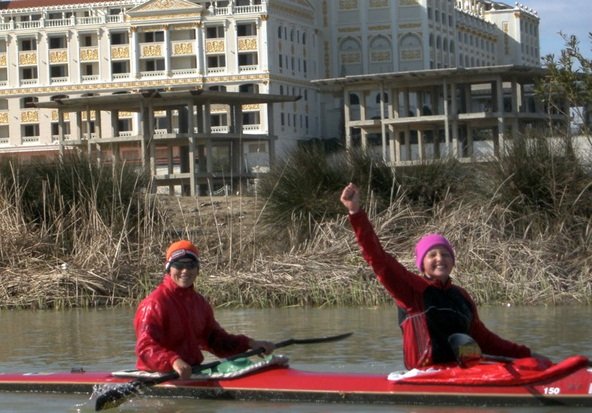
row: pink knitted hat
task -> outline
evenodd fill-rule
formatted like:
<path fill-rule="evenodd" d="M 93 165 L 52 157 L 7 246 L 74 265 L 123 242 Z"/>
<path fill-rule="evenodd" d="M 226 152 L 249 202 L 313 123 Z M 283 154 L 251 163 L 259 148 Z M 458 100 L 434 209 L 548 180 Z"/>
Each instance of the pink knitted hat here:
<path fill-rule="evenodd" d="M 432 248 L 436 246 L 440 246 L 446 248 L 452 256 L 453 262 L 455 262 L 455 257 L 454 250 L 452 246 L 448 240 L 443 236 L 439 234 L 425 234 L 419 241 L 416 245 L 415 249 L 416 255 L 416 264 L 420 272 L 424 272 L 423 261 L 425 256 Z"/>

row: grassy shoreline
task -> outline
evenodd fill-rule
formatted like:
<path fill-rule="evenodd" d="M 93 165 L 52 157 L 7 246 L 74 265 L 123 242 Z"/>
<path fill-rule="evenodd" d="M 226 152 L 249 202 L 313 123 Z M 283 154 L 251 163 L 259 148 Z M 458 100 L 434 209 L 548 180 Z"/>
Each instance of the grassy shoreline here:
<path fill-rule="evenodd" d="M 592 182 L 589 172 L 566 152 L 536 142 L 534 147 L 517 142 L 511 155 L 484 165 L 461 165 L 452 161 L 395 169 L 366 158 L 336 157 L 320 153 L 295 153 L 296 157 L 269 173 L 258 196 L 178 197 L 152 195 L 144 178 L 133 170 L 100 169 L 84 158 L 62 161 L 57 165 L 26 166 L 17 168 L 13 165 L 0 171 L 0 300 L 0 309 L 25 308 L 56 308 L 136 305 L 163 278 L 164 252 L 171 241 L 188 237 L 200 248 L 203 264 L 197 287 L 216 306 L 246 306 L 250 307 L 351 305 L 372 306 L 392 302 L 362 258 L 338 196 L 348 177 L 355 176 L 365 191 L 365 207 L 386 250 L 393 253 L 407 268 L 414 269 L 413 253 L 415 241 L 428 232 L 443 232 L 456 248 L 457 265 L 453 274 L 455 281 L 469 290 L 479 304 L 548 305 L 592 302 Z"/>
<path fill-rule="evenodd" d="M 205 201 L 197 199 L 163 197 L 154 209 L 165 227 L 176 236 L 189 236 L 200 246 L 204 264 L 196 286 L 216 306 L 237 307 L 302 306 L 327 306 L 342 305 L 373 306 L 392 302 L 361 257 L 345 215 L 319 223 L 310 239 L 305 243 L 287 250 L 277 250 L 276 232 L 258 220 L 266 203 L 246 197 L 226 197 Z M 166 237 L 143 240 L 145 244 L 127 248 L 127 254 L 117 253 L 115 246 L 98 246 L 88 253 L 95 257 L 100 250 L 105 259 L 86 266 L 91 260 L 87 257 L 44 260 L 31 255 L 14 266 L 1 268 L 0 308 L 56 308 L 134 305 L 162 279 L 163 252 L 168 242 Z M 467 209 L 444 209 L 439 213 L 446 215 L 447 233 L 457 249 L 458 265 L 453 274 L 455 281 L 469 290 L 480 304 L 553 305 L 572 303 L 591 304 L 590 269 L 569 274 L 567 285 L 565 270 L 569 265 L 562 261 L 549 259 L 554 239 L 534 241 L 498 238 L 493 234 L 471 234 L 475 229 L 467 225 Z M 371 217 L 386 249 L 397 255 L 399 260 L 410 268 L 414 265 L 411 253 L 417 234 L 442 228 L 409 225 L 418 219 L 417 214 L 397 204 L 379 214 L 369 208 Z M 487 214 L 472 208 L 471 215 Z M 413 231 L 401 231 L 406 226 Z M 249 206 L 241 205 L 247 199 Z"/>

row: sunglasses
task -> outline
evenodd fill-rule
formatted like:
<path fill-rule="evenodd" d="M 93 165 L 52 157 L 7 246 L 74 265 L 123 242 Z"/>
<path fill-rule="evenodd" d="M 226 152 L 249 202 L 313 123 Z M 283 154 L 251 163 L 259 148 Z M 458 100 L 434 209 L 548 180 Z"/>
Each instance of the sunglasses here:
<path fill-rule="evenodd" d="M 193 261 L 176 261 L 171 263 L 170 266 L 175 269 L 180 270 L 186 269 L 191 270 L 197 268 L 199 268 L 199 261 L 195 261 L 191 260 Z"/>

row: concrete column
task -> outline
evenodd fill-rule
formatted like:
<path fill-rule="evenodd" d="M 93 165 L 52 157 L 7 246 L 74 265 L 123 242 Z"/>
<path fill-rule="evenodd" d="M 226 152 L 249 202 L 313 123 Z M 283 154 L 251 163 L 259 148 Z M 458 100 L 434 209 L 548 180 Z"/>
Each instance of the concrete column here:
<path fill-rule="evenodd" d="M 474 149 L 473 140 L 473 135 L 474 129 L 471 123 L 470 125 L 467 125 L 467 154 L 469 157 L 473 156 Z M 464 152 L 462 155 L 464 156 Z"/>
<path fill-rule="evenodd" d="M 459 139 L 458 106 L 458 102 L 456 97 L 457 85 L 456 83 L 451 83 L 451 99 L 450 118 L 452 119 L 451 124 L 451 135 L 452 142 L 447 142 L 448 148 L 448 154 L 456 158 L 458 157 Z"/>
<path fill-rule="evenodd" d="M 419 160 L 424 160 L 425 158 L 424 137 L 424 133 L 422 129 L 417 129 L 418 145 L 418 156 Z"/>
<path fill-rule="evenodd" d="M 60 159 L 63 155 L 64 149 L 64 136 L 65 126 L 64 113 L 62 110 L 58 109 L 58 151 Z"/>
<path fill-rule="evenodd" d="M 361 128 L 360 130 L 361 136 L 361 146 L 363 151 L 367 151 L 367 131 L 365 128 Z"/>
<path fill-rule="evenodd" d="M 449 86 L 447 81 L 445 79 L 442 86 L 443 100 L 444 129 L 445 143 L 448 153 L 450 153 L 450 117 L 448 101 L 448 90 Z M 438 153 L 440 153 L 440 148 L 439 137 L 438 135 L 437 144 Z M 452 94 L 452 95 L 454 100 L 454 94 Z"/>
<path fill-rule="evenodd" d="M 140 74 L 139 71 L 139 62 L 140 52 L 138 43 L 137 28 L 132 26 L 130 29 L 130 73 L 133 78 L 138 78 Z"/>
<path fill-rule="evenodd" d="M 197 60 L 197 65 L 198 73 L 202 75 L 207 73 L 205 62 L 205 55 L 206 51 L 205 42 L 204 28 L 203 23 L 199 22 L 196 25 L 195 33 L 196 33 L 195 47 Z"/>
<path fill-rule="evenodd" d="M 165 25 L 163 29 L 164 39 L 164 61 L 165 63 L 164 68 L 167 74 L 170 76 L 172 75 L 171 60 L 171 56 L 170 33 L 170 25 Z"/>
<path fill-rule="evenodd" d="M 496 87 L 495 91 L 496 95 L 496 100 L 498 108 L 498 119 L 497 117 L 498 134 L 497 139 L 494 138 L 494 156 L 500 156 L 500 150 L 503 150 L 504 144 L 505 121 L 505 117 L 503 103 L 503 86 L 502 79 L 498 78 L 496 82 Z"/>
<path fill-rule="evenodd" d="M 398 143 L 396 138 L 395 133 L 396 132 L 393 125 L 389 125 L 388 127 L 389 149 L 389 161 L 391 165 L 394 165 L 397 160 L 397 155 L 395 145 L 399 144 Z"/>
<path fill-rule="evenodd" d="M 195 196 L 196 192 L 196 182 L 195 159 L 195 151 L 196 143 L 195 132 L 194 132 L 196 120 L 194 114 L 194 106 L 192 101 L 188 101 L 187 105 L 189 113 L 188 114 L 188 157 L 190 180 L 190 187 L 188 192 L 190 196 Z"/>
<path fill-rule="evenodd" d="M 352 146 L 352 141 L 350 124 L 351 116 L 351 109 L 349 95 L 349 91 L 344 87 L 344 97 L 343 95 L 344 103 L 344 120 L 345 138 L 346 150 L 351 150 Z"/>
<path fill-rule="evenodd" d="M 385 93 L 384 88 L 384 84 L 381 83 L 380 88 L 380 114 L 381 130 L 381 134 L 382 156 L 383 162 L 387 162 L 387 134 L 385 124 L 384 111 L 385 107 L 384 98 Z"/>

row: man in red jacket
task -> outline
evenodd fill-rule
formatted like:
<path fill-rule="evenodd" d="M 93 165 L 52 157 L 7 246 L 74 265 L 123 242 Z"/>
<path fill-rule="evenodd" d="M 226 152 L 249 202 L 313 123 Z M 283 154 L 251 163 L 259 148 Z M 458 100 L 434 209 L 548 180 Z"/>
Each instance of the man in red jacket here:
<path fill-rule="evenodd" d="M 454 351 L 447 339 L 453 334 L 460 333 L 470 335 L 486 354 L 519 358 L 533 356 L 550 363 L 545 357 L 532 353 L 528 347 L 505 340 L 488 330 L 479 318 L 475 303 L 464 289 L 452 284 L 450 275 L 455 263 L 455 253 L 447 239 L 438 234 L 427 234 L 416 244 L 416 262 L 421 275 L 410 272 L 391 255 L 385 252 L 365 212 L 361 209 L 359 188 L 350 183 L 342 192 L 341 201 L 348 210 L 350 222 L 353 228 L 364 258 L 372 268 L 378 279 L 393 297 L 399 309 L 399 323 L 402 330 L 405 365 L 408 369 L 455 361 Z"/>
<path fill-rule="evenodd" d="M 183 380 L 190 377 L 193 365 L 198 365 L 204 361 L 203 349 L 220 357 L 227 357 L 252 349 L 263 348 L 266 355 L 274 350 L 274 344 L 267 341 L 258 341 L 243 335 L 228 334 L 215 320 L 213 310 L 205 298 L 194 290 L 193 284 L 199 272 L 199 254 L 197 249 L 190 241 L 182 240 L 171 244 L 167 250 L 164 279 L 151 294 L 140 303 L 134 318 L 134 326 L 137 340 L 136 344 L 137 368 L 141 370 L 163 372 L 176 371 Z"/>

